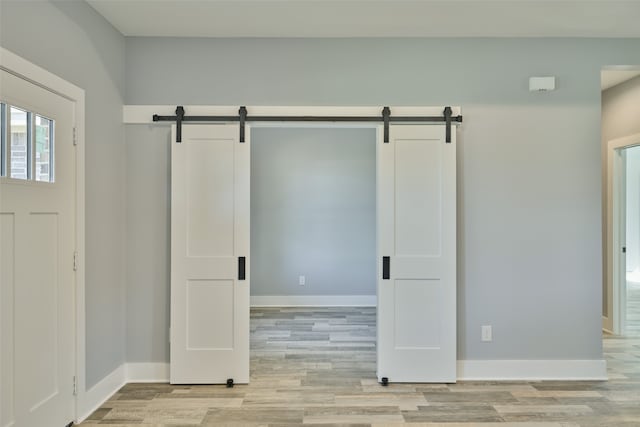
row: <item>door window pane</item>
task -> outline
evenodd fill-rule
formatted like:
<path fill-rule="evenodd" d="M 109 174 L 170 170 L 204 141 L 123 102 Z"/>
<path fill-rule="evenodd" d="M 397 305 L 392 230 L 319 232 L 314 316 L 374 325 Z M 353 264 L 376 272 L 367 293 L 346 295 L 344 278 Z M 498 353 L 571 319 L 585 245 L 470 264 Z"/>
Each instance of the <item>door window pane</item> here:
<path fill-rule="evenodd" d="M 20 179 L 29 179 L 29 137 L 30 132 L 29 121 L 29 113 L 16 107 L 10 106 L 10 124 L 11 136 L 10 140 L 11 178 Z"/>
<path fill-rule="evenodd" d="M 35 181 L 53 182 L 53 177 L 52 159 L 53 157 L 53 121 L 36 114 L 35 119 Z"/>

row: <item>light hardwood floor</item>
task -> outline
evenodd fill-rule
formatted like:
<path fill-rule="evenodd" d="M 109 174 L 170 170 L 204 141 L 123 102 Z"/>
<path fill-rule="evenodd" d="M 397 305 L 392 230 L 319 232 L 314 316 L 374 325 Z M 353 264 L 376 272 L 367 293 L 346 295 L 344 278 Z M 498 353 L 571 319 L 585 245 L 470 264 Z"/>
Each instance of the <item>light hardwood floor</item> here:
<path fill-rule="evenodd" d="M 463 426 L 512 426 L 535 427 L 610 426 L 621 427 L 640 426 L 640 338 L 605 337 L 604 346 L 611 380 L 604 382 L 461 382 L 455 384 L 394 384 L 384 387 L 377 384 L 375 376 L 375 308 L 284 308 L 280 309 L 251 309 L 251 383 L 228 389 L 223 386 L 171 386 L 167 384 L 128 384 L 92 415 L 81 426 L 109 424 L 122 427 L 144 424 L 157 426 L 290 426 L 302 424 L 382 426 L 401 424 L 456 427 Z"/>
<path fill-rule="evenodd" d="M 626 319 L 627 323 L 626 328 L 626 334 L 630 336 L 640 336 L 640 283 L 636 282 L 627 281 L 627 304 Z"/>

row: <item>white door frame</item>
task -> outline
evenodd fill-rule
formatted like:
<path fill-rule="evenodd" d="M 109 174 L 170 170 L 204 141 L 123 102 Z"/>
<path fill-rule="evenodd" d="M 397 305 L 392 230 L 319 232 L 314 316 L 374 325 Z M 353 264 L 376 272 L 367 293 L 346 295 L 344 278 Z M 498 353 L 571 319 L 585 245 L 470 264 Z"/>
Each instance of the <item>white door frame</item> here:
<path fill-rule="evenodd" d="M 626 214 L 623 210 L 626 196 L 623 173 L 624 169 L 622 162 L 622 150 L 628 148 L 640 145 L 640 134 L 636 134 L 608 141 L 607 146 L 607 246 L 607 277 L 608 317 L 603 316 L 603 328 L 615 334 L 623 334 L 625 330 L 626 304 L 626 273 L 623 269 L 624 259 L 621 249 L 626 240 L 624 223 L 623 219 Z"/>
<path fill-rule="evenodd" d="M 0 47 L 0 69 L 12 74 L 59 95 L 74 103 L 74 119 L 76 146 L 76 239 L 75 246 L 78 254 L 75 287 L 75 339 L 76 347 L 73 352 L 75 356 L 75 370 L 77 393 L 75 400 L 75 421 L 79 419 L 82 414 L 86 386 L 85 381 L 86 374 L 85 349 L 85 269 L 84 265 L 85 243 L 85 149 L 84 139 L 85 127 L 85 91 L 50 72 L 30 62 L 8 50 Z"/>

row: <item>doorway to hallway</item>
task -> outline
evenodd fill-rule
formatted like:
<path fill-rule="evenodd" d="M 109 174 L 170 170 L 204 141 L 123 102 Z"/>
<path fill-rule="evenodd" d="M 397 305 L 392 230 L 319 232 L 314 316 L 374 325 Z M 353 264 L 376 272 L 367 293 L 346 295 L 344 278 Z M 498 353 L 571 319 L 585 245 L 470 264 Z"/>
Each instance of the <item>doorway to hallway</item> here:
<path fill-rule="evenodd" d="M 625 270 L 626 300 L 624 328 L 623 333 L 629 336 L 640 336 L 640 145 L 623 149 L 623 154 L 625 165 L 625 192 L 624 192 L 626 212 L 625 230 L 626 266 Z"/>
<path fill-rule="evenodd" d="M 634 335 L 640 333 L 640 283 L 635 279 L 640 271 L 640 133 L 632 136 L 609 141 L 607 149 L 608 171 L 607 185 L 609 197 L 607 201 L 608 231 L 608 263 L 609 294 L 612 300 L 610 317 L 612 321 L 610 331 L 618 335 Z"/>

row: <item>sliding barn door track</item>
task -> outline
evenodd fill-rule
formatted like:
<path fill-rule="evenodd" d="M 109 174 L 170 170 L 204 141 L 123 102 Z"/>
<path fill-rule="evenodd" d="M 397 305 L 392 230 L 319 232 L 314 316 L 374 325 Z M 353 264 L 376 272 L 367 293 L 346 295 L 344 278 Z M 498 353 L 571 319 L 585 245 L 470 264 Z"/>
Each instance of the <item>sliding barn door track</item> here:
<path fill-rule="evenodd" d="M 390 107 L 384 107 L 380 116 L 249 116 L 245 106 L 240 107 L 237 116 L 187 116 L 183 106 L 177 106 L 175 115 L 169 116 L 153 115 L 153 122 L 168 121 L 176 123 L 176 142 L 180 143 L 182 139 L 182 123 L 187 122 L 240 122 L 240 143 L 245 142 L 245 122 L 340 122 L 344 123 L 369 122 L 382 122 L 384 126 L 384 142 L 389 143 L 389 123 L 424 123 L 431 122 L 436 123 L 440 122 L 446 124 L 446 143 L 451 143 L 451 130 L 453 122 L 462 122 L 462 115 L 452 116 L 452 107 L 445 107 L 441 116 L 392 116 Z"/>

